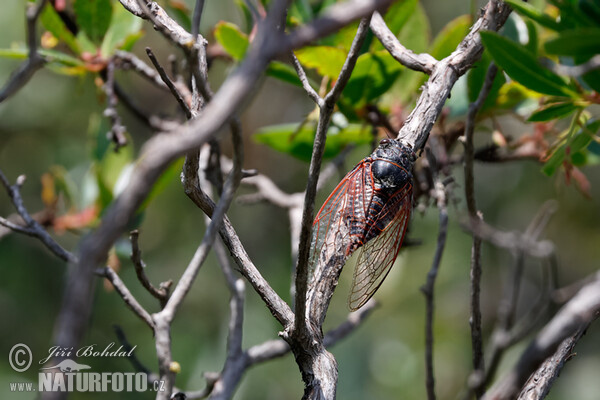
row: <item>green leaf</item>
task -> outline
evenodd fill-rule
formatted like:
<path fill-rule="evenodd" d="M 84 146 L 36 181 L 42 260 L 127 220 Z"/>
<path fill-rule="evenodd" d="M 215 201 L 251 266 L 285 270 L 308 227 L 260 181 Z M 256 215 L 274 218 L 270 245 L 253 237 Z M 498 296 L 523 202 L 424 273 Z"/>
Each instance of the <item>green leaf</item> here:
<path fill-rule="evenodd" d="M 93 55 L 97 53 L 98 51 L 97 45 L 92 41 L 89 38 L 85 32 L 86 31 L 80 30 L 77 35 L 77 40 L 82 52 L 85 52 Z"/>
<path fill-rule="evenodd" d="M 296 56 L 301 63 L 306 67 L 315 69 L 321 76 L 338 77 L 347 56 L 346 51 L 339 48 L 327 46 L 309 46 L 295 51 Z"/>
<path fill-rule="evenodd" d="M 600 28 L 581 28 L 573 30 L 565 31 L 561 32 L 559 36 L 545 43 L 545 48 L 546 52 L 553 54 L 573 56 L 591 56 L 600 53 Z"/>
<path fill-rule="evenodd" d="M 66 44 L 75 54 L 80 54 L 81 50 L 76 38 L 66 26 L 56 11 L 51 5 L 44 7 L 44 8 L 40 16 L 40 20 L 44 28 L 48 31 L 55 37 Z"/>
<path fill-rule="evenodd" d="M 288 65 L 278 61 L 272 61 L 269 65 L 266 71 L 266 75 L 297 86 L 302 87 L 302 84 L 295 71 L 292 67 Z"/>
<path fill-rule="evenodd" d="M 479 61 L 469 71 L 467 75 L 467 90 L 469 102 L 473 102 L 476 101 L 483 86 L 488 69 L 491 62 L 491 57 L 486 49 Z M 492 107 L 496 102 L 501 87 L 506 83 L 506 78 L 500 69 L 495 77 L 492 87 L 482 107 L 482 110 Z"/>
<path fill-rule="evenodd" d="M 542 168 L 542 172 L 548 176 L 552 176 L 560 166 L 568 155 L 581 152 L 587 149 L 590 144 L 594 143 L 592 135 L 596 133 L 600 127 L 600 120 L 592 120 L 587 122 L 584 128 L 579 130 L 572 138 L 557 149 L 548 160 Z"/>
<path fill-rule="evenodd" d="M 116 6 L 113 9 L 113 13 L 110 25 L 104 36 L 100 49 L 102 57 L 107 58 L 111 56 L 115 50 L 125 45 L 131 47 L 135 41 L 141 37 L 142 20 L 129 12 L 124 7 Z"/>
<path fill-rule="evenodd" d="M 592 20 L 596 22 L 595 25 L 600 25 L 600 3 L 596 0 L 580 0 L 578 4 L 581 12 L 586 15 L 590 17 Z"/>
<path fill-rule="evenodd" d="M 313 13 L 310 5 L 308 0 L 298 0 L 293 2 L 288 12 L 289 17 L 296 19 L 299 23 L 304 23 L 313 19 Z"/>
<path fill-rule="evenodd" d="M 418 3 L 413 13 L 403 27 L 398 35 L 399 41 L 407 48 L 417 53 L 425 52 L 428 49 L 431 36 L 431 30 L 429 21 L 422 5 Z"/>
<path fill-rule="evenodd" d="M 537 30 L 535 24 L 533 23 L 529 20 L 525 21 L 527 27 L 528 37 L 528 41 L 526 47 L 532 54 L 536 55 L 538 50 L 538 39 Z"/>
<path fill-rule="evenodd" d="M 511 6 L 516 12 L 533 20 L 539 24 L 549 29 L 557 31 L 562 29 L 562 27 L 556 20 L 540 11 L 530 4 L 526 3 L 521 0 L 505 0 L 505 2 Z"/>
<path fill-rule="evenodd" d="M 397 35 L 402 29 L 405 25 L 410 19 L 418 3 L 418 0 L 405 0 L 394 3 L 388 10 L 384 18 L 388 27 L 393 33 Z"/>
<path fill-rule="evenodd" d="M 316 127 L 314 123 L 308 123 L 301 126 L 295 122 L 291 124 L 276 125 L 263 128 L 253 135 L 253 139 L 257 142 L 268 146 L 280 152 L 291 155 L 304 161 L 310 161 L 313 145 Z M 350 124 L 343 129 L 333 126 L 328 131 L 326 144 L 324 154 L 324 158 L 331 158 L 338 154 L 344 147 L 350 144 L 369 144 L 372 140 L 372 136 L 369 130 L 362 125 L 358 124 Z"/>
<path fill-rule="evenodd" d="M 84 31 L 90 40 L 97 44 L 101 43 L 103 37 L 110 25 L 112 14 L 112 5 L 110 0 L 75 0 L 74 9 L 78 26 Z"/>
<path fill-rule="evenodd" d="M 393 85 L 403 67 L 386 51 L 375 53 L 368 53 L 361 55 L 358 59 L 349 81 L 343 92 L 345 99 L 349 100 L 355 108 L 371 102 L 383 94 Z"/>
<path fill-rule="evenodd" d="M 566 153 L 565 147 L 561 146 L 560 148 L 555 151 L 552 155 L 546 162 L 542 168 L 543 173 L 548 176 L 552 176 L 561 165 L 565 159 Z"/>
<path fill-rule="evenodd" d="M 543 122 L 563 118 L 575 111 L 579 107 L 570 102 L 563 103 L 554 103 L 548 106 L 543 107 L 535 111 L 528 119 L 529 122 Z"/>
<path fill-rule="evenodd" d="M 593 135 L 600 129 L 600 120 L 592 120 L 585 125 L 585 129 L 580 130 L 574 137 L 570 145 L 570 152 L 579 152 L 585 149 L 589 146 L 593 139 Z"/>
<path fill-rule="evenodd" d="M 467 34 L 469 32 L 471 24 L 471 17 L 468 15 L 464 15 L 458 17 L 451 21 L 439 32 L 431 46 L 430 54 L 437 59 L 441 59 L 446 57 L 452 53 Z"/>
<path fill-rule="evenodd" d="M 145 210 L 154 199 L 167 188 L 169 184 L 179 181 L 179 179 L 183 165 L 183 160 L 181 157 L 179 160 L 171 164 L 160 176 L 154 184 L 150 192 L 138 209 L 137 212 L 139 214 Z"/>
<path fill-rule="evenodd" d="M 85 65 L 81 60 L 56 50 L 46 49 L 40 49 L 37 51 L 48 60 L 46 67 L 50 70 L 58 74 L 71 76 L 76 75 L 81 75 L 87 72 Z M 17 59 L 27 59 L 29 54 L 27 48 L 22 48 L 18 49 L 0 49 L 0 57 L 3 57 Z"/>
<path fill-rule="evenodd" d="M 219 44 L 221 44 L 227 53 L 233 57 L 236 61 L 243 59 L 249 45 L 248 36 L 240 30 L 238 26 L 229 22 L 221 21 L 216 25 L 214 33 L 215 38 Z"/>
<path fill-rule="evenodd" d="M 486 48 L 499 66 L 513 79 L 529 89 L 545 94 L 556 96 L 577 96 L 576 92 L 559 76 L 547 69 L 541 66 L 532 54 L 523 46 L 501 36 L 495 33 L 486 31 L 480 33 L 483 42 Z"/>
<path fill-rule="evenodd" d="M 359 23 L 355 22 L 347 25 L 338 30 L 332 34 L 325 37 L 318 42 L 318 46 L 327 46 L 345 50 L 343 51 L 348 52 L 350 48 L 356 34 Z M 367 42 L 370 35 L 372 35 L 369 31 L 365 39 L 365 43 Z"/>
<path fill-rule="evenodd" d="M 405 0 L 397 2 L 390 6 L 384 17 L 386 24 L 392 33 L 396 36 L 398 36 L 404 27 L 411 18 L 419 0 Z M 384 50 L 384 47 L 377 39 L 372 47 L 374 51 Z"/>

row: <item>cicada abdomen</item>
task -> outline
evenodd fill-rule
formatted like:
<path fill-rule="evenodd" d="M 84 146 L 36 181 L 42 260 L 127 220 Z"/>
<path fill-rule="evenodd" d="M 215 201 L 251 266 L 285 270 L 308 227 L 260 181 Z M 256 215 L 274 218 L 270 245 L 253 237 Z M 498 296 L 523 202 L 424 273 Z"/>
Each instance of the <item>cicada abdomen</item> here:
<path fill-rule="evenodd" d="M 394 139 L 384 139 L 373 153 L 364 159 L 351 171 L 342 180 L 329 196 L 319 211 L 314 221 L 311 247 L 310 262 L 312 280 L 310 286 L 314 288 L 325 269 L 335 267 L 341 268 L 354 251 L 360 249 L 348 302 L 350 310 L 357 310 L 369 300 L 382 283 L 398 255 L 406 230 L 412 209 L 412 180 L 411 169 L 416 156 L 411 148 Z"/>

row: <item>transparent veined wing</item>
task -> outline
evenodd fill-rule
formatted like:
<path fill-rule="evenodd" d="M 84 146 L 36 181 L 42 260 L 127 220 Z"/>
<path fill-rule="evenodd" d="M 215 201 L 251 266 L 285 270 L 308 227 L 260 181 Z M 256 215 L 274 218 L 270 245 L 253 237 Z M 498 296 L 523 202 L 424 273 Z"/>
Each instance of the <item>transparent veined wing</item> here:
<path fill-rule="evenodd" d="M 359 245 L 364 233 L 366 222 L 365 218 L 366 208 L 370 201 L 373 191 L 368 172 L 368 165 L 362 162 L 347 174 L 329 196 L 319 211 L 314 221 L 311 246 L 311 251 L 309 260 L 311 275 L 311 280 L 317 269 L 325 267 L 334 256 L 340 262 L 344 262 L 347 258 Z"/>
<path fill-rule="evenodd" d="M 381 211 L 378 221 L 371 225 L 370 230 L 379 230 L 377 222 L 388 219 L 388 223 L 378 232 L 371 231 L 367 236 L 375 236 L 363 245 L 360 251 L 354 273 L 352 286 L 348 300 L 349 308 L 354 311 L 360 308 L 370 299 L 380 286 L 392 267 L 401 247 L 410 217 L 412 204 L 412 186 L 409 184 L 397 193 L 389 200 Z M 393 213 L 392 219 L 389 214 Z"/>

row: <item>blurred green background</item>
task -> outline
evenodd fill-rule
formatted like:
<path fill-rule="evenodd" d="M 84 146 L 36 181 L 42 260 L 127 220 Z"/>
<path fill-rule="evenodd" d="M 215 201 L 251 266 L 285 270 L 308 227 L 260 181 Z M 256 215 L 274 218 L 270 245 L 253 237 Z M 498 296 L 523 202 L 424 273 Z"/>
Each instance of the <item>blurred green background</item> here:
<path fill-rule="evenodd" d="M 339 362 L 338 399 L 425 399 L 424 368 L 424 299 L 420 291 L 431 263 L 438 231 L 438 210 L 429 207 L 424 214 L 415 213 L 409 235 L 423 244 L 405 249 L 375 298 L 381 303 L 365 324 L 331 350 Z M 64 77 L 42 69 L 19 94 L 0 105 L 0 167 L 13 182 L 20 173 L 28 176 L 22 192 L 29 211 L 42 210 L 40 177 L 54 166 L 63 166 L 80 185 L 87 171 L 95 139 L 90 134 L 90 114 L 97 120 L 103 110 L 100 93 L 91 77 Z M 568 285 L 598 269 L 600 260 L 600 176 L 597 165 L 584 170 L 592 186 L 589 200 L 558 176 L 548 178 L 540 172 L 541 164 L 531 161 L 475 165 L 477 202 L 487 222 L 504 230 L 523 230 L 545 200 L 555 199 L 559 206 L 547 229 L 546 237 L 556 244 L 559 263 L 559 285 Z M 0 391 L 2 398 L 21 399 L 36 398 L 35 393 L 8 393 L 9 382 L 37 381 L 36 367 L 22 374 L 14 373 L 6 360 L 10 348 L 17 343 L 29 344 L 37 360 L 46 356 L 62 296 L 67 267 L 34 239 L 14 234 L 0 238 L 0 308 L 1 312 L 0 347 L 5 361 L 0 362 Z M 436 287 L 435 351 L 436 388 L 440 399 L 455 399 L 461 394 L 472 365 L 468 322 L 470 237 L 457 222 L 464 214 L 462 166 L 454 169 L 456 202 L 450 206 L 450 231 Z M 182 366 L 176 386 L 192 390 L 204 387 L 203 371 L 219 371 L 224 361 L 229 295 L 220 270 L 211 254 L 172 326 L 173 356 Z M 205 227 L 202 213 L 186 198 L 176 173 L 149 206 L 140 229 L 140 243 L 150 279 L 155 283 L 172 278 L 177 280 L 201 240 Z M 314 107 L 301 89 L 267 78 L 242 117 L 246 148 L 245 168 L 255 168 L 271 177 L 285 192 L 297 192 L 304 189 L 307 164 L 255 143 L 250 137 L 257 129 L 271 124 L 301 121 Z M 228 213 L 249 255 L 277 292 L 288 301 L 291 266 L 288 213 L 269 204 L 245 205 L 234 203 Z M 157 363 L 152 333 L 126 308 L 118 295 L 98 280 L 94 311 L 84 343 L 102 346 L 117 341 L 112 325 L 122 327 L 144 365 L 155 370 Z M 594 324 L 576 347 L 577 355 L 565 368 L 548 398 L 552 399 L 597 399 L 600 387 L 597 377 L 600 369 L 600 327 Z M 293 357 L 289 356 L 250 368 L 237 391 L 235 399 L 300 399 L 303 385 Z M 483 323 L 486 339 L 491 331 L 499 300 L 514 258 L 505 251 L 484 244 L 482 293 Z M 254 292 L 248 286 L 244 331 L 245 348 L 276 337 L 280 328 Z M 117 78 L 144 109 L 161 114 L 173 114 L 177 106 L 168 95 L 152 88 L 132 73 L 118 73 Z M 2 49 L 24 40 L 24 0 L 5 2 L 0 18 Z M 423 2 L 434 35 L 452 18 L 470 12 L 469 1 Z M 240 22 L 241 16 L 232 1 L 208 1 L 200 30 L 208 37 L 218 20 Z M 133 268 L 126 256 L 127 242 L 125 236 L 118 247 L 123 249 L 120 275 L 141 303 L 151 310 L 157 310 L 157 302 L 138 285 Z M 343 273 L 325 325 L 332 328 L 344 320 L 348 312 L 345 303 L 351 279 L 350 266 Z M 521 301 L 522 312 L 536 297 L 542 268 L 540 260 L 527 259 Z M 173 50 L 145 23 L 145 35 L 134 49 L 142 58 L 144 46 L 151 46 L 163 61 Z M 97 359 L 82 361 L 91 365 L 93 371 L 134 371 L 126 359 Z M 136 150 L 152 133 L 120 108 Z M 231 67 L 218 60 L 211 70 L 212 86 L 217 87 Z M 3 83 L 20 62 L 0 58 L 0 78 Z M 357 147 L 346 162 L 347 170 L 370 152 L 368 146 Z M 74 249 L 80 237 L 70 232 L 55 237 L 68 249 Z M 501 368 L 510 368 L 527 342 L 508 351 Z M 7 216 L 15 212 L 5 193 L 0 193 L 0 215 Z M 73 393 L 72 399 L 97 399 L 109 397 L 100 393 Z M 153 398 L 151 393 L 114 394 L 110 398 Z M 515 125 L 511 134 L 518 137 L 524 126 Z M 328 189 L 319 195 L 318 206 L 326 197 Z M 243 186 L 239 193 L 251 192 Z"/>

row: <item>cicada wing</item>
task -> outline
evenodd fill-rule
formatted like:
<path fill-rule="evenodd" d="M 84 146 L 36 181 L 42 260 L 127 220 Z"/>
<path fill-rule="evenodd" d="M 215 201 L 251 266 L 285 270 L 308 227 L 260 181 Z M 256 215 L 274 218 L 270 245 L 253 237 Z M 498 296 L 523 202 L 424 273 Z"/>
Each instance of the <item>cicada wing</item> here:
<path fill-rule="evenodd" d="M 363 199 L 368 191 L 365 186 L 365 177 L 364 164 L 361 163 L 346 175 L 329 196 L 319 211 L 313 223 L 313 228 L 309 261 L 311 280 L 317 269 L 327 264 L 328 260 L 336 256 L 340 259 L 344 260 L 349 256 L 348 251 L 352 240 L 351 235 L 351 225 L 349 221 L 353 215 L 362 213 L 364 215 L 364 209 L 358 211 L 357 207 L 364 207 Z"/>
<path fill-rule="evenodd" d="M 380 286 L 392 267 L 401 247 L 410 217 L 412 204 L 412 188 L 409 183 L 405 189 L 396 194 L 397 198 L 390 201 L 382 210 L 380 218 L 385 218 L 387 213 L 394 212 L 395 216 L 382 230 L 379 234 L 362 246 L 358 258 L 354 273 L 352 286 L 348 300 L 349 308 L 354 311 L 360 308 L 370 299 Z"/>

